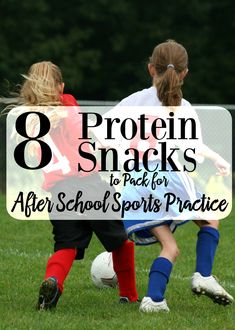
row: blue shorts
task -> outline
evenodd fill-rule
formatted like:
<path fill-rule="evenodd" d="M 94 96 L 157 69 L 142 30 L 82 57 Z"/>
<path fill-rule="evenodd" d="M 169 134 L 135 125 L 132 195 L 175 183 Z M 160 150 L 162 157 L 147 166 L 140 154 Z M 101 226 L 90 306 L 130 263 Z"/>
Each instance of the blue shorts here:
<path fill-rule="evenodd" d="M 198 219 L 198 214 L 197 217 L 194 211 L 184 211 L 184 214 L 180 213 L 178 207 L 173 205 L 168 212 L 165 211 L 164 204 L 164 195 L 167 193 L 175 193 L 183 200 L 194 200 L 199 197 L 200 194 L 196 191 L 193 180 L 185 173 L 181 172 L 170 172 L 171 167 L 168 165 L 169 173 L 168 171 L 158 172 L 157 179 L 164 179 L 168 180 L 168 185 L 159 185 L 153 190 L 150 185 L 146 186 L 135 186 L 128 184 L 123 187 L 122 196 L 122 200 L 127 200 L 131 202 L 139 201 L 143 198 L 147 199 L 151 193 L 155 199 L 159 199 L 163 204 L 158 212 L 143 212 L 142 208 L 135 210 L 130 209 L 129 211 L 124 213 L 124 225 L 128 235 L 128 237 L 138 245 L 148 245 L 157 242 L 157 239 L 152 234 L 150 230 L 151 228 L 168 224 L 172 232 L 174 232 L 178 226 L 184 224 L 190 220 Z M 130 177 L 137 179 L 142 176 L 145 170 L 143 167 L 141 172 L 132 172 Z M 151 181 L 155 172 L 148 172 L 147 178 Z"/>

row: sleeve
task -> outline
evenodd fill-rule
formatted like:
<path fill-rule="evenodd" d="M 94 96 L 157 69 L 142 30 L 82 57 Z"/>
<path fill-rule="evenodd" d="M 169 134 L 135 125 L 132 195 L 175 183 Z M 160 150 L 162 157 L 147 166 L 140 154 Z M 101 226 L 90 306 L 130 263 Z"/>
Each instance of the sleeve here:
<path fill-rule="evenodd" d="M 61 97 L 61 101 L 64 106 L 78 106 L 78 104 L 76 100 L 72 95 L 68 94 L 62 94 Z"/>
<path fill-rule="evenodd" d="M 67 111 L 67 116 L 64 121 L 63 123 L 64 127 L 64 131 L 69 141 L 72 145 L 77 145 L 79 136 L 82 129 L 82 126 L 81 117 L 79 114 L 80 109 L 79 105 L 73 95 L 67 94 L 62 94 L 61 96 L 61 100 L 64 106 L 66 107 L 70 107 Z"/>
<path fill-rule="evenodd" d="M 102 117 L 102 124 L 96 127 L 94 127 L 90 129 L 99 143 L 104 147 L 109 147 L 118 148 L 118 147 L 121 142 L 120 128 L 118 124 L 115 125 L 115 122 L 112 126 L 112 135 L 116 138 L 114 139 L 107 140 L 106 138 L 107 132 L 107 120 L 111 119 L 112 120 L 118 119 L 122 120 L 121 119 L 120 113 L 123 111 L 120 111 L 119 104 L 118 104 L 110 110 L 103 114 Z M 90 121 L 89 119 L 91 126 L 94 126 L 94 124 L 91 119 Z"/>
<path fill-rule="evenodd" d="M 115 106 L 104 114 L 102 117 L 103 117 L 103 124 L 105 121 L 105 119 L 122 120 L 125 119 L 126 115 L 126 109 L 121 107 L 127 107 L 132 106 L 133 108 L 134 102 L 136 97 L 134 96 L 138 93 L 134 93 L 123 99 Z M 119 125 L 114 124 L 112 130 L 115 137 L 115 141 L 114 139 L 111 146 L 118 148 L 123 143 L 123 139 L 120 133 L 120 129 Z M 96 133 L 94 132 L 100 142 L 102 141 L 103 145 L 105 145 L 104 135 L 105 131 L 101 125 L 97 130 L 96 128 Z M 111 142 L 110 140 L 109 143 Z"/>

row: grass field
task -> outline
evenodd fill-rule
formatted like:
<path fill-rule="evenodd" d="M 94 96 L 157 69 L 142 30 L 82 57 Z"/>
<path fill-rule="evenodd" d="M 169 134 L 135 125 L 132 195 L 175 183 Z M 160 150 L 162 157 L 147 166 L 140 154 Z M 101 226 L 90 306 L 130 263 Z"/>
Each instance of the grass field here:
<path fill-rule="evenodd" d="M 53 242 L 50 223 L 46 221 L 24 222 L 11 219 L 5 211 L 5 201 L 3 196 L 0 200 L 0 217 L 1 221 L 0 244 L 0 329 L 42 329 L 46 330 L 75 329 L 146 329 L 175 329 L 179 330 L 188 329 L 220 329 L 229 330 L 235 329 L 235 305 L 224 307 L 214 304 L 206 297 L 196 297 L 191 294 L 190 287 L 190 277 L 194 269 L 196 233 L 198 228 L 190 222 L 176 231 L 176 236 L 181 250 L 181 254 L 174 268 L 166 296 L 171 313 L 147 315 L 139 313 L 137 304 L 127 305 L 119 305 L 117 293 L 115 289 L 98 290 L 92 283 L 90 279 L 90 269 L 91 263 L 95 256 L 104 250 L 94 236 L 90 248 L 87 252 L 85 260 L 74 263 L 73 268 L 66 282 L 64 293 L 59 302 L 56 312 L 39 312 L 35 310 L 39 286 L 44 274 L 45 265 L 48 257 L 52 251 Z M 214 272 L 228 291 L 235 296 L 235 270 L 234 257 L 235 211 L 234 216 L 221 222 L 221 240 L 215 263 Z M 136 247 L 136 260 L 137 284 L 140 297 L 144 296 L 147 284 L 148 270 L 154 257 L 158 254 L 159 246 L 155 244 L 146 248 Z"/>

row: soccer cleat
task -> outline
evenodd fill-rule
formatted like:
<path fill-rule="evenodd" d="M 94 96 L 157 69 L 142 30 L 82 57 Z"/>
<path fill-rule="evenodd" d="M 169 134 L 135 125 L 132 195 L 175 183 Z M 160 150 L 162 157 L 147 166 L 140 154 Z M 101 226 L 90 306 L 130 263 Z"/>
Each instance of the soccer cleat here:
<path fill-rule="evenodd" d="M 45 280 L 42 283 L 40 287 L 39 293 L 39 297 L 37 307 L 38 310 L 50 310 L 56 307 L 59 298 L 61 294 L 61 292 L 58 287 L 57 280 L 57 279 L 53 277 L 50 277 Z"/>
<path fill-rule="evenodd" d="M 119 302 L 121 304 L 125 304 L 130 303 L 130 299 L 129 301 L 128 297 L 120 297 Z"/>
<path fill-rule="evenodd" d="M 120 297 L 119 302 L 121 304 L 135 303 L 139 303 L 141 301 L 138 299 L 135 301 L 130 301 L 128 297 Z"/>
<path fill-rule="evenodd" d="M 149 297 L 144 297 L 141 302 L 139 310 L 142 312 L 148 313 L 155 312 L 162 312 L 160 311 L 168 312 L 170 311 L 167 305 L 167 303 L 165 299 L 164 300 L 160 302 L 156 302 L 154 301 Z"/>
<path fill-rule="evenodd" d="M 192 291 L 196 294 L 200 296 L 201 295 L 205 295 L 212 299 L 213 301 L 214 302 L 219 304 L 226 305 L 231 304 L 234 300 L 234 299 L 218 282 L 214 276 L 203 277 L 200 273 L 197 272 L 193 274 L 192 279 Z"/>

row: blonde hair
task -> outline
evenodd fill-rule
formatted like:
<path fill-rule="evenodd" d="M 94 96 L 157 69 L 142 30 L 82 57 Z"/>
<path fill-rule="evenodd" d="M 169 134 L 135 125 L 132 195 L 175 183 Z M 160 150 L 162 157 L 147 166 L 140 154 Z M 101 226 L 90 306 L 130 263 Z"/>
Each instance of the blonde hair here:
<path fill-rule="evenodd" d="M 46 114 L 50 122 L 52 128 L 56 128 L 62 119 L 66 117 L 67 113 L 61 108 L 59 108 L 59 112 L 57 106 L 62 106 L 61 97 L 63 80 L 61 72 L 58 66 L 49 61 L 44 61 L 33 64 L 30 68 L 27 74 L 21 74 L 25 79 L 25 81 L 20 89 L 18 101 L 16 105 L 18 106 L 15 110 L 15 114 L 18 115 L 26 111 L 32 111 L 32 110 Z M 31 115 L 27 121 L 27 130 L 30 134 L 34 134 L 38 127 L 38 117 L 35 115 Z M 38 146 L 36 142 L 31 142 L 29 149 L 29 154 L 34 157 Z M 16 134 L 15 129 L 12 134 L 13 138 Z M 9 106 L 7 110 L 10 110 Z"/>
<path fill-rule="evenodd" d="M 21 102 L 25 105 L 61 105 L 60 97 L 60 93 L 59 86 L 63 83 L 62 76 L 61 72 L 58 66 L 49 61 L 44 61 L 33 64 L 30 68 L 27 75 L 22 75 L 25 79 L 20 91 L 20 96 Z"/>
<path fill-rule="evenodd" d="M 188 63 L 188 57 L 186 49 L 182 45 L 178 43 L 173 40 L 167 40 L 167 41 L 156 46 L 153 51 L 152 55 L 150 58 L 150 62 L 154 67 L 157 73 L 155 77 L 153 82 L 157 89 L 158 98 L 164 106 L 178 106 L 181 104 L 182 94 L 181 85 L 182 87 L 183 81 L 179 75 L 183 70 L 187 69 Z"/>

